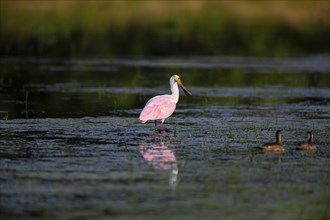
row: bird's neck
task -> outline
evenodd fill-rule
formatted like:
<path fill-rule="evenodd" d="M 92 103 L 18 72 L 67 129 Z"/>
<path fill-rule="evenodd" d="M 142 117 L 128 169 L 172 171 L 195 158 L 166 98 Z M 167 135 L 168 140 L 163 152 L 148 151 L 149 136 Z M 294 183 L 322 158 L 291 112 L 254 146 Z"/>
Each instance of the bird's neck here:
<path fill-rule="evenodd" d="M 310 143 L 312 142 L 313 136 L 310 132 L 308 132 L 307 137 L 307 142 Z"/>
<path fill-rule="evenodd" d="M 174 83 L 171 87 L 171 95 L 176 102 L 178 101 L 179 97 L 179 89 L 177 83 Z"/>

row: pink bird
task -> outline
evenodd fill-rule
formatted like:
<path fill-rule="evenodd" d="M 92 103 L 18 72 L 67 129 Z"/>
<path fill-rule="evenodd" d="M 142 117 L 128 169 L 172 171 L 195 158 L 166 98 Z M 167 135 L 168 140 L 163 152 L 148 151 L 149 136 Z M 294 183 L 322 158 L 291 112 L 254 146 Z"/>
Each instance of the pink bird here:
<path fill-rule="evenodd" d="M 157 130 L 157 120 L 161 120 L 161 125 L 160 123 L 159 131 L 163 131 L 163 124 L 166 118 L 167 118 L 172 115 L 176 107 L 176 105 L 179 99 L 179 90 L 178 86 L 179 86 L 183 89 L 184 93 L 188 96 L 192 96 L 192 95 L 184 86 L 181 81 L 179 76 L 177 75 L 173 75 L 170 79 L 170 83 L 171 95 L 162 95 L 156 96 L 150 99 L 140 114 L 139 119 L 143 124 L 149 120 L 154 120 L 155 122 L 155 130 Z"/>

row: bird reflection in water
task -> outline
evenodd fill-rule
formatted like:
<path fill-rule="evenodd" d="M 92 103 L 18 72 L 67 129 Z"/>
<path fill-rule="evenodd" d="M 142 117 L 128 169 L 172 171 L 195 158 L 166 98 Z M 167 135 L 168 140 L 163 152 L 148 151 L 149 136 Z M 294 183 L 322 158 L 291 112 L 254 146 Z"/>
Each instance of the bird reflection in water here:
<path fill-rule="evenodd" d="M 174 187 L 177 185 L 178 171 L 178 167 L 175 155 L 172 149 L 174 146 L 169 143 L 168 141 L 172 136 L 161 134 L 153 134 L 148 141 L 146 141 L 140 144 L 140 152 L 145 160 L 157 171 L 170 171 L 169 176 L 169 182 L 170 186 Z"/>

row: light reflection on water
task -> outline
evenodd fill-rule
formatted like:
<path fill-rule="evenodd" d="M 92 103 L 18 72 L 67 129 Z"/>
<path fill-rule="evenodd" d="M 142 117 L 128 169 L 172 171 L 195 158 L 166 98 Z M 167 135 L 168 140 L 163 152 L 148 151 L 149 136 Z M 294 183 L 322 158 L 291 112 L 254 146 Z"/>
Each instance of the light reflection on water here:
<path fill-rule="evenodd" d="M 145 160 L 157 171 L 169 171 L 169 182 L 170 186 L 175 187 L 177 183 L 178 174 L 179 172 L 176 157 L 173 150 L 174 148 L 173 144 L 170 144 L 169 139 L 174 138 L 174 136 L 170 134 L 169 135 L 163 134 L 155 134 L 149 136 L 151 137 L 146 137 L 144 141 L 139 145 L 140 148 L 140 152 Z"/>

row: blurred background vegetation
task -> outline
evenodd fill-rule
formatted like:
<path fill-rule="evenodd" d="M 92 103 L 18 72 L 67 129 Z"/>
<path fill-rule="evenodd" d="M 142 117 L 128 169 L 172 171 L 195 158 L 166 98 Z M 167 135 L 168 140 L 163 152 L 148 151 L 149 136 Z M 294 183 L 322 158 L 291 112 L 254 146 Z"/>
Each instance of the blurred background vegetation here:
<path fill-rule="evenodd" d="M 75 57 L 113 57 L 174 56 L 211 55 L 252 56 L 301 56 L 312 54 L 329 53 L 330 49 L 330 0 L 288 1 L 122 1 L 115 1 L 45 0 L 24 1 L 20 0 L 0 0 L 0 56 Z"/>

